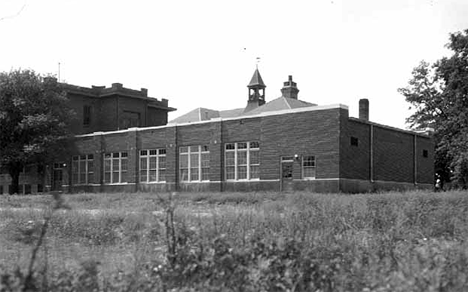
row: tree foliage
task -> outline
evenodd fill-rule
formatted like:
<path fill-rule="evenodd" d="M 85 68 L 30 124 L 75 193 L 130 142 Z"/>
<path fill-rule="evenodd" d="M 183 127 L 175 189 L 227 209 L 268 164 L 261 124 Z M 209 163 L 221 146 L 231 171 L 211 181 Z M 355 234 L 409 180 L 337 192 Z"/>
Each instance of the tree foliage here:
<path fill-rule="evenodd" d="M 435 128 L 434 137 L 436 144 L 436 174 L 444 181 L 452 180 L 458 187 L 467 188 L 468 184 L 468 29 L 463 31 L 450 34 L 450 40 L 447 46 L 452 52 L 451 56 L 442 58 L 432 64 L 423 61 L 412 72 L 413 76 L 406 88 L 399 89 L 399 91 L 414 108 L 415 112 L 407 119 L 412 128 L 419 129 L 429 127 Z"/>
<path fill-rule="evenodd" d="M 12 179 L 12 192 L 17 194 L 19 174 L 27 163 L 45 162 L 61 154 L 66 149 L 70 136 L 68 123 L 73 115 L 72 111 L 68 108 L 68 100 L 65 94 L 61 89 L 55 78 L 44 77 L 30 70 L 12 70 L 14 71 L 0 73 L 0 165 L 7 170 Z"/>

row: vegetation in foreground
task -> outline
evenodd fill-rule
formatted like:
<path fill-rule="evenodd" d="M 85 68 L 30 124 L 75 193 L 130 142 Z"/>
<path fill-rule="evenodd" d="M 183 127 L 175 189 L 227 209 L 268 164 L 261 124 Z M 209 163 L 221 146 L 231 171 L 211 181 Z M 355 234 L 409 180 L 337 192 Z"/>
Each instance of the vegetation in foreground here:
<path fill-rule="evenodd" d="M 85 194 L 65 196 L 66 202 L 54 200 L 49 196 L 0 196 L 0 264 L 0 291 L 355 291 L 468 291 L 468 245 L 466 241 L 468 233 L 468 196 L 461 192 L 433 193 L 409 192 L 359 195 L 250 193 L 246 194 L 182 194 L 162 197 L 155 194 Z"/>

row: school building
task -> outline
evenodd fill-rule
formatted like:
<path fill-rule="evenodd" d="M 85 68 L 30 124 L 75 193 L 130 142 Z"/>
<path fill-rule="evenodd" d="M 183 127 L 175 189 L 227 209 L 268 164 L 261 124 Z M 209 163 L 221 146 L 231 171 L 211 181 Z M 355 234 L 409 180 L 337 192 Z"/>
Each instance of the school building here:
<path fill-rule="evenodd" d="M 168 101 L 148 97 L 146 89 L 130 90 L 117 83 L 110 88 L 100 87 L 87 88 L 65 85 L 80 119 L 79 124 L 74 125 L 75 148 L 69 156 L 51 165 L 40 167 L 33 167 L 20 178 L 24 193 L 32 193 L 50 190 L 62 190 L 66 192 L 131 192 L 142 191 L 157 192 L 180 191 L 285 191 L 338 192 L 350 193 L 397 189 L 433 188 L 434 176 L 434 142 L 430 134 L 398 129 L 369 121 L 369 100 L 359 100 L 359 118 L 350 117 L 347 105 L 318 105 L 298 99 L 299 88 L 291 76 L 284 82 L 280 97 L 267 102 L 265 95 L 266 86 L 257 68 L 248 85 L 247 104 L 241 108 L 223 111 L 199 107 L 167 123 L 167 113 L 175 109 L 168 106 Z M 0 182 L 4 194 L 8 188 L 8 175 L 1 175 Z"/>

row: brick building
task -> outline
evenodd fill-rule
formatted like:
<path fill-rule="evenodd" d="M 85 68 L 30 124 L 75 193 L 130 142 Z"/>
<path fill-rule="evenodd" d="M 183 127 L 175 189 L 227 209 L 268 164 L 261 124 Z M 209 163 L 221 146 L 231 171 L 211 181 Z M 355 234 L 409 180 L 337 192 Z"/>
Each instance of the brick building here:
<path fill-rule="evenodd" d="M 224 111 L 202 108 L 196 109 L 166 124 L 168 108 L 166 100 L 156 108 L 167 115 L 156 119 L 148 116 L 149 109 L 139 111 L 139 125 L 132 122 L 134 116 L 125 114 L 125 108 L 113 112 L 103 124 L 114 126 L 95 131 L 92 124 L 87 130 L 77 125 L 76 148 L 70 156 L 45 170 L 42 180 L 49 189 L 63 189 L 71 192 L 152 191 L 188 190 L 195 191 L 243 191 L 266 190 L 281 191 L 304 190 L 316 192 L 362 192 L 390 189 L 432 188 L 434 177 L 434 144 L 431 135 L 394 128 L 369 121 L 369 104 L 367 100 L 360 100 L 359 118 L 349 117 L 348 107 L 342 104 L 321 106 L 297 99 L 299 90 L 291 75 L 284 84 L 281 97 L 267 102 L 265 98 L 266 87 L 257 69 L 248 85 L 247 105 L 242 108 Z M 121 103 L 136 111 L 137 106 L 130 99 Z M 93 88 L 85 91 L 107 92 L 111 89 Z M 156 120 L 164 121 L 157 125 L 151 123 Z M 107 111 L 101 104 L 101 115 Z M 129 122 L 121 122 L 123 117 L 128 118 Z M 146 97 L 146 89 L 139 92 Z M 111 88 L 121 88 L 117 85 Z"/>

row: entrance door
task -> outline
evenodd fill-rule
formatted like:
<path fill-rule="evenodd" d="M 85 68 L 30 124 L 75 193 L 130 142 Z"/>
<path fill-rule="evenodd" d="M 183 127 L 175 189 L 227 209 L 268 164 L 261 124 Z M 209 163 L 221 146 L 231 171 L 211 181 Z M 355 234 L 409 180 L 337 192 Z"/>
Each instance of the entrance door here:
<path fill-rule="evenodd" d="M 288 192 L 293 191 L 293 168 L 294 162 L 293 157 L 282 157 L 281 160 L 281 191 L 286 191 Z"/>
<path fill-rule="evenodd" d="M 62 163 L 54 163 L 54 166 L 52 174 L 52 190 L 55 191 L 61 191 L 62 189 L 63 176 L 63 172 Z"/>

